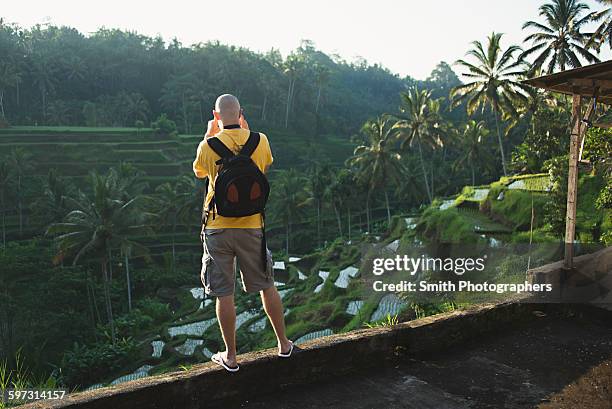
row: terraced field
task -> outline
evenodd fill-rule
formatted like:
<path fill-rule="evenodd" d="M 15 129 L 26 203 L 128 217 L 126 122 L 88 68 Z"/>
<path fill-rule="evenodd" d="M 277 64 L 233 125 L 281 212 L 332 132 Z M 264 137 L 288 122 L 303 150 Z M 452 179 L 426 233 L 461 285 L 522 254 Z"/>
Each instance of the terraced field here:
<path fill-rule="evenodd" d="M 484 186 L 467 187 L 457 196 L 436 202 L 421 215 L 396 216 L 386 232 L 381 229 L 380 236 L 362 235 L 356 229 L 351 241 L 337 240 L 303 257 L 275 257 L 276 282 L 286 307 L 287 331 L 292 340 L 301 341 L 363 327 L 365 323 L 379 325 L 398 315 L 403 319 L 436 312 L 419 308 L 418 301 L 364 292 L 364 287 L 359 281 L 364 277 L 364 249 L 369 248 L 389 254 L 407 252 L 407 248 L 424 252 L 423 243 L 428 239 L 443 241 L 478 241 L 492 248 L 503 246 L 528 230 L 532 203 L 538 216 L 548 194 L 545 175 L 532 175 L 528 177 L 512 178 Z M 32 167 L 29 176 L 43 177 L 52 167 L 82 186 L 88 172 L 94 169 L 104 172 L 121 161 L 127 161 L 144 171 L 151 191 L 158 185 L 182 175 L 190 175 L 194 151 L 202 136 L 195 135 L 161 136 L 148 129 L 76 128 L 42 128 L 25 127 L 0 130 L 0 157 L 19 147 L 31 156 Z M 158 300 L 171 306 L 172 318 L 139 335 L 139 358 L 132 365 L 84 387 L 97 387 L 168 371 L 178 367 L 208 360 L 211 353 L 223 348 L 211 299 L 205 299 L 196 279 L 188 286 L 161 289 L 155 293 Z M 327 158 L 331 163 L 341 164 L 351 153 L 352 145 L 345 139 L 330 137 L 315 142 L 307 137 L 269 132 L 276 169 L 307 166 L 309 157 Z M 196 224 L 177 227 L 175 236 L 167 231 L 150 237 L 135 237 L 150 250 L 163 263 L 174 241 L 179 265 L 187 271 L 198 272 L 201 254 Z M 243 351 L 274 346 L 274 336 L 256 295 L 241 294 L 237 297 L 238 343 Z M 270 245 L 274 247 L 283 235 L 283 226 L 270 225 Z M 18 227 L 18 217 L 13 213 L 6 218 L 10 233 Z M 386 218 L 386 208 L 377 208 L 372 211 L 375 222 Z M 306 220 L 292 227 L 306 235 L 310 221 Z M 335 228 L 334 214 L 321 223 Z M 140 267 L 137 257 L 133 257 L 136 270 Z M 474 300 L 466 299 L 457 301 L 469 303 Z M 524 267 L 519 262 L 517 271 Z"/>
<path fill-rule="evenodd" d="M 34 175 L 44 175 L 51 168 L 57 168 L 63 176 L 80 176 L 92 169 L 104 170 L 120 161 L 132 162 L 147 173 L 148 177 L 173 177 L 189 170 L 197 146 L 201 139 L 201 135 L 188 135 L 168 136 L 155 134 L 152 129 L 120 128 L 52 127 L 14 127 L 7 129 L 0 129 L 0 148 L 4 154 L 15 148 L 20 147 L 33 155 Z M 353 146 L 347 138 L 329 136 L 315 141 L 307 136 L 273 132 L 267 133 L 271 143 L 275 159 L 275 169 L 282 169 L 291 166 L 307 164 L 307 158 L 315 152 L 322 161 L 327 159 L 332 163 L 341 164 L 352 152 Z"/>
<path fill-rule="evenodd" d="M 31 158 L 31 176 L 45 176 L 50 169 L 57 169 L 62 176 L 74 177 L 77 181 L 93 170 L 104 172 L 121 161 L 134 163 L 138 168 L 146 172 L 148 176 L 160 183 L 179 174 L 188 168 L 190 155 L 186 155 L 187 147 L 181 147 L 181 139 L 174 137 L 157 135 L 150 129 L 81 128 L 47 128 L 17 127 L 8 129 L 0 130 L 0 148 L 7 153 L 16 148 L 22 148 Z M 192 152 L 195 148 L 189 147 Z"/>
<path fill-rule="evenodd" d="M 392 299 L 373 296 L 364 297 L 359 279 L 360 242 L 350 245 L 338 243 L 320 253 L 312 254 L 303 258 L 296 257 L 277 259 L 274 265 L 276 284 L 284 303 L 288 334 L 297 344 L 313 339 L 363 326 L 364 322 L 381 320 L 388 314 L 394 315 L 400 313 L 407 305 L 396 297 Z M 170 304 L 182 306 L 173 315 L 173 319 L 139 338 L 140 356 L 131 366 L 93 385 L 82 385 L 86 388 L 94 389 L 176 369 L 177 365 L 186 365 L 208 361 L 213 353 L 223 348 L 215 313 L 214 300 L 205 296 L 202 287 L 182 287 L 166 291 L 173 300 Z M 237 314 L 236 322 L 238 345 L 242 352 L 272 346 L 274 342 L 273 332 L 256 294 L 246 294 L 238 290 L 236 294 Z M 340 269 L 341 264 L 348 266 Z M 405 231 L 408 227 L 398 230 Z"/>
<path fill-rule="evenodd" d="M 297 343 L 370 325 L 386 325 L 397 317 L 401 320 L 448 310 L 475 302 L 467 296 L 456 303 L 446 303 L 436 306 L 425 304 L 421 308 L 418 300 L 405 295 L 386 294 L 368 291 L 363 279 L 372 275 L 364 261 L 374 254 L 407 254 L 412 249 L 420 253 L 428 251 L 421 241 L 416 244 L 418 217 L 394 217 L 390 230 L 376 237 L 361 236 L 350 243 L 338 240 L 320 251 L 299 257 L 275 257 L 275 281 L 284 304 L 288 336 Z M 163 292 L 171 295 L 165 302 L 179 306 L 171 321 L 140 337 L 140 358 L 130 367 L 90 387 L 95 388 L 140 377 L 167 372 L 176 368 L 209 360 L 212 353 L 223 348 L 215 316 L 213 300 L 206 298 L 201 287 L 181 287 Z M 236 291 L 237 315 L 237 341 L 241 352 L 275 346 L 273 333 L 256 294 L 246 294 Z M 504 266 L 505 277 L 515 273 L 525 273 L 523 264 Z M 484 225 L 487 217 L 465 208 L 461 213 L 470 214 L 470 218 Z M 489 247 L 493 249 L 507 245 L 507 241 L 489 241 Z M 488 268 L 496 272 L 504 262 L 496 259 Z"/>
<path fill-rule="evenodd" d="M 148 193 L 153 193 L 157 186 L 165 182 L 171 182 L 180 175 L 191 175 L 191 165 L 198 144 L 201 140 L 202 135 L 181 135 L 171 136 L 158 134 L 151 129 L 120 128 L 56 127 L 34 127 L 30 126 L 0 129 L 0 159 L 15 149 L 22 149 L 29 158 L 27 182 L 35 192 L 41 185 L 40 178 L 45 177 L 51 169 L 56 169 L 60 176 L 68 177 L 80 188 L 85 188 L 87 175 L 92 171 L 104 173 L 121 162 L 131 163 L 146 174 L 144 178 L 148 185 Z M 352 153 L 353 145 L 347 138 L 328 136 L 315 141 L 307 135 L 294 135 L 281 132 L 271 131 L 266 133 L 270 140 L 275 160 L 273 171 L 290 167 L 305 167 L 309 165 L 308 159 L 315 153 L 320 160 L 340 165 Z M 14 210 L 7 213 L 7 238 L 14 238 L 18 225 L 18 219 Z M 189 232 L 188 237 L 176 238 L 181 244 L 198 245 L 188 226 L 182 226 L 178 231 Z M 37 235 L 41 228 L 28 225 L 26 209 L 25 237 Z"/>

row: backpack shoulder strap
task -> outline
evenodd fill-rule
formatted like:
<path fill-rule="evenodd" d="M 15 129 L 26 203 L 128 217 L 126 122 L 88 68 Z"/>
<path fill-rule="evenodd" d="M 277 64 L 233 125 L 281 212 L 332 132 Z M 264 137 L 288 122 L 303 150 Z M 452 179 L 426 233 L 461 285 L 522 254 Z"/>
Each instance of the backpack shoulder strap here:
<path fill-rule="evenodd" d="M 242 148 L 240 152 L 241 155 L 244 155 L 250 157 L 253 153 L 259 144 L 261 138 L 259 133 L 251 131 L 248 139 L 244 146 Z"/>
<path fill-rule="evenodd" d="M 207 140 L 208 144 L 213 151 L 223 159 L 231 158 L 235 155 L 231 150 L 216 137 L 212 137 Z"/>

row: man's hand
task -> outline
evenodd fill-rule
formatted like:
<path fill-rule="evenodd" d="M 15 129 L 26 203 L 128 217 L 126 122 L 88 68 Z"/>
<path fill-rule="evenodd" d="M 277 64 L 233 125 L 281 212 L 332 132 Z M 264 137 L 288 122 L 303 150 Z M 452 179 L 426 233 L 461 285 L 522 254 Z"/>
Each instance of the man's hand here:
<path fill-rule="evenodd" d="M 213 118 L 213 119 L 208 121 L 208 126 L 207 131 L 205 135 L 205 139 L 214 136 L 220 132 L 220 128 L 217 119 Z"/>
<path fill-rule="evenodd" d="M 250 130 L 249 125 L 246 119 L 242 113 L 241 114 L 239 118 L 239 124 L 242 129 L 245 129 Z"/>

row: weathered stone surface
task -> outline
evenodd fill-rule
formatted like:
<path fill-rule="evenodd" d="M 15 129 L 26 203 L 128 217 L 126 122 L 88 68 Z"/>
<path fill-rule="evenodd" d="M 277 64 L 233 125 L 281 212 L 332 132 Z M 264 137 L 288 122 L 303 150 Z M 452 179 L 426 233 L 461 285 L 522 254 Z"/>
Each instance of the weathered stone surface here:
<path fill-rule="evenodd" d="M 612 245 L 597 252 L 580 256 L 574 259 L 574 267 L 571 271 L 565 269 L 562 261 L 557 262 L 529 270 L 527 274 L 527 280 L 532 283 L 543 284 L 552 284 L 554 291 L 543 299 L 543 301 L 558 302 L 592 302 L 604 304 L 612 304 Z"/>

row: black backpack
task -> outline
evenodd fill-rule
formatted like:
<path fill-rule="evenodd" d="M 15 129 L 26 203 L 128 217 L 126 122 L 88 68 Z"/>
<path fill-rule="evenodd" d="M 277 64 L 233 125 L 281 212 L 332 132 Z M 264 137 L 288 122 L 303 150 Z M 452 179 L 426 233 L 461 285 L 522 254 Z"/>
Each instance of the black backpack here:
<path fill-rule="evenodd" d="M 250 157 L 260 143 L 260 133 L 250 132 L 249 138 L 238 154 L 236 155 L 216 137 L 209 138 L 207 142 L 211 149 L 221 157 L 216 164 L 221 166 L 215 181 L 214 195 L 205 214 L 212 213 L 213 220 L 216 214 L 226 217 L 241 217 L 253 215 L 259 213 L 263 215 L 270 191 L 270 187 L 267 178 Z"/>

